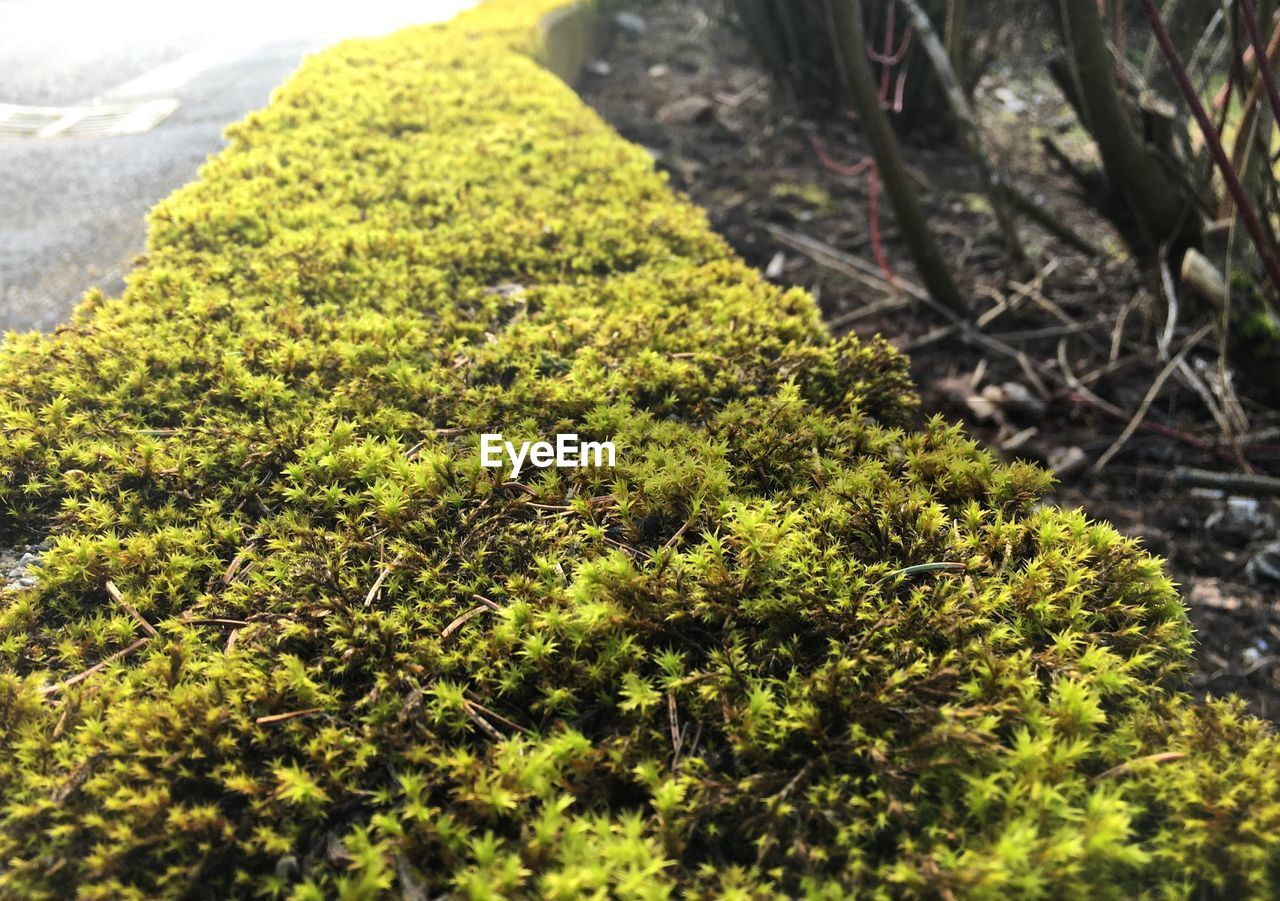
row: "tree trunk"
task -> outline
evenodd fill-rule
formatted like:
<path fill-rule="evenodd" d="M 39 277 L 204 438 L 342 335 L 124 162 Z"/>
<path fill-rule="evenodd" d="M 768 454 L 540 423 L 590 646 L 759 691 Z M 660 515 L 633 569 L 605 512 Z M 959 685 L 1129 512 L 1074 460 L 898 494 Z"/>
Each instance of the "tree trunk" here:
<path fill-rule="evenodd" d="M 1198 244 L 1201 222 L 1193 201 L 1167 172 L 1162 161 L 1142 142 L 1117 84 L 1115 62 L 1106 41 L 1096 0 L 1058 0 L 1064 37 L 1084 123 L 1096 143 L 1108 178 L 1127 200 L 1154 250 L 1166 249 L 1178 260 L 1186 247 Z"/>
<path fill-rule="evenodd" d="M 970 107 L 956 72 L 927 14 L 917 0 L 900 0 L 908 12 L 926 56 L 930 59 L 972 161 L 978 172 L 983 189 L 989 201 L 1011 262 L 1019 271 L 1019 277 L 1028 277 L 1026 255 L 1009 209 L 1009 202 L 1005 185 L 987 152 L 981 128 L 974 112 Z M 953 9 L 960 0 L 953 0 Z"/>
<path fill-rule="evenodd" d="M 850 100 L 857 112 L 877 163 L 879 173 L 893 206 L 900 230 L 907 243 L 922 280 L 932 296 L 943 305 L 961 315 L 968 313 L 968 304 L 959 291 L 938 251 L 902 157 L 899 145 L 883 109 L 866 50 L 861 0 L 825 0 L 832 39 L 841 76 Z"/>

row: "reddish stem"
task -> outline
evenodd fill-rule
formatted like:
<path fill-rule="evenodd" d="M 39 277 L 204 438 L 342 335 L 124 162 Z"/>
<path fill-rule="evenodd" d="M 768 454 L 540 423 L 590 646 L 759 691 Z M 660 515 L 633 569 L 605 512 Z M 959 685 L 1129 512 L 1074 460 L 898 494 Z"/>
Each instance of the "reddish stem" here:
<path fill-rule="evenodd" d="M 811 138 L 811 143 L 821 165 L 833 173 L 846 177 L 859 177 L 875 162 L 871 156 L 864 157 L 860 162 L 852 166 L 835 161 L 827 152 L 825 144 L 820 137 L 814 134 Z"/>
<path fill-rule="evenodd" d="M 1254 52 L 1254 57 L 1270 103 L 1275 121 L 1280 123 L 1280 95 L 1271 69 L 1270 58 L 1258 27 L 1258 20 L 1252 0 L 1238 0 L 1248 36 Z"/>
<path fill-rule="evenodd" d="M 904 107 L 904 96 L 908 67 L 904 66 L 897 77 L 894 99 L 891 108 L 894 113 L 900 114 Z"/>
<path fill-rule="evenodd" d="M 1141 0 L 1146 16 L 1171 71 L 1203 134 L 1244 225 L 1262 260 L 1272 285 L 1280 292 L 1280 262 L 1242 185 L 1236 172 L 1223 148 L 1219 134 L 1209 118 L 1179 57 L 1167 28 L 1153 0 Z"/>
<path fill-rule="evenodd" d="M 887 282 L 897 289 L 898 284 L 891 268 L 884 248 L 880 229 L 879 214 L 879 176 L 874 157 L 868 155 L 858 163 L 851 166 L 837 162 L 829 154 L 822 139 L 816 135 L 811 135 L 811 144 L 820 163 L 823 167 L 836 174 L 847 177 L 857 177 L 866 172 L 868 176 L 869 200 L 868 220 L 869 230 L 869 238 L 875 259 Z"/>
<path fill-rule="evenodd" d="M 878 170 L 873 161 L 868 177 L 869 181 L 869 234 L 872 248 L 877 264 L 888 283 L 897 290 L 898 286 L 893 272 L 889 264 L 882 242 L 879 223 L 879 210 L 878 205 L 879 183 Z"/>

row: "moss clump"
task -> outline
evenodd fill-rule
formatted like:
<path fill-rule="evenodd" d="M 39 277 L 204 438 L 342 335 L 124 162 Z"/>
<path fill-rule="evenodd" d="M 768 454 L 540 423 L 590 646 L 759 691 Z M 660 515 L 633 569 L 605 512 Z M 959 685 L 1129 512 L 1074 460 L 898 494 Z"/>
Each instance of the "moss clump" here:
<path fill-rule="evenodd" d="M 904 432 L 914 404 L 902 361 L 888 346 L 829 340 L 807 295 L 776 290 L 732 258 L 695 208 L 671 195 L 642 152 L 620 140 L 523 52 L 550 0 L 488 3 L 451 25 L 344 45 L 310 60 L 193 183 L 154 211 L 149 256 L 120 300 L 90 296 L 69 326 L 50 336 L 10 336 L 0 351 L 0 504 L 7 541 L 51 540 L 38 590 L 0 595 L 0 895 L 31 897 L 494 895 L 597 896 L 1269 895 L 1277 888 L 1277 739 L 1230 702 L 1195 707 L 1176 687 L 1191 649 L 1185 611 L 1159 564 L 1109 528 L 1038 504 L 1049 477 L 1031 466 L 1001 466 L 944 422 Z M 479 430 L 532 439 L 563 430 L 619 444 L 617 469 L 533 472 L 518 486 L 479 466 Z M 110 579 L 153 636 L 106 589 Z"/>
<path fill-rule="evenodd" d="M 1230 312 L 1229 349 L 1233 364 L 1239 369 L 1249 394 L 1265 403 L 1280 404 L 1280 310 L 1245 272 L 1237 270 L 1232 277 L 1233 307 Z"/>

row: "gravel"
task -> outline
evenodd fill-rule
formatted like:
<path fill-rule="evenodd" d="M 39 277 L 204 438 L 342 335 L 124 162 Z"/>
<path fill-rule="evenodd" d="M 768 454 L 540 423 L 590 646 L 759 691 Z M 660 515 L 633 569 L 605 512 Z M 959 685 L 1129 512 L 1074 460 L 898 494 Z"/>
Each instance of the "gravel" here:
<path fill-rule="evenodd" d="M 36 585 L 41 556 L 46 549 L 47 545 L 30 545 L 13 548 L 0 548 L 0 592 L 20 591 L 32 588 Z"/>

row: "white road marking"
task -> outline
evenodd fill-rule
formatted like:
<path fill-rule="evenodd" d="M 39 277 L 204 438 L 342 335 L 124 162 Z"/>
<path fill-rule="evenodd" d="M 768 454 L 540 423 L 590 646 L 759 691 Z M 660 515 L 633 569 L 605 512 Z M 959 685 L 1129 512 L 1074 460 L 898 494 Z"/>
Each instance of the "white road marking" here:
<path fill-rule="evenodd" d="M 46 139 L 62 136 L 110 136 L 142 133 L 148 131 L 175 111 L 180 104 L 175 99 L 160 99 L 127 104 L 96 104 L 67 107 L 32 107 L 0 103 L 0 138 Z"/>
<path fill-rule="evenodd" d="M 48 124 L 34 133 L 36 138 L 50 138 L 67 131 L 77 122 L 84 118 L 86 110 L 78 108 L 70 108 Z"/>
<path fill-rule="evenodd" d="M 39 107 L 0 103 L 0 138 L 44 139 L 65 136 L 106 136 L 143 133 L 153 128 L 178 109 L 181 89 L 208 70 L 248 56 L 265 46 L 285 41 L 312 44 L 314 50 L 341 38 L 383 34 L 409 25 L 443 20 L 474 4 L 475 0 L 365 0 L 359 5 L 344 4 L 329 8 L 291 3 L 263 6 L 261 0 L 222 0 L 224 20 L 236 24 L 207 37 L 207 44 L 123 82 L 82 103 L 64 107 Z M 94 46 L 111 32 L 111 23 L 121 19 L 115 9 L 108 20 L 100 20 L 91 15 L 67 16 L 76 6 L 43 6 L 43 0 L 19 0 L 14 10 L 6 10 L 0 20 L 9 25 L 20 24 L 30 38 L 49 31 L 55 38 L 49 49 Z M 187 30 L 186 13 L 176 13 L 166 0 L 125 0 L 137 15 L 130 18 L 130 38 L 137 39 L 135 24 L 150 25 L 159 35 L 178 27 Z M 242 24 L 252 10 L 254 29 L 246 31 Z"/>
<path fill-rule="evenodd" d="M 203 47 L 188 53 L 168 63 L 161 65 L 110 89 L 100 96 L 104 99 L 128 99 L 163 94 L 171 94 L 204 72 L 224 62 L 235 59 L 237 52 L 252 48 L 250 44 L 217 43 Z"/>

